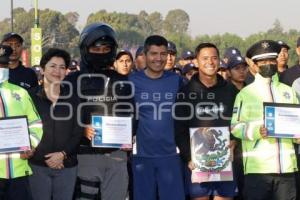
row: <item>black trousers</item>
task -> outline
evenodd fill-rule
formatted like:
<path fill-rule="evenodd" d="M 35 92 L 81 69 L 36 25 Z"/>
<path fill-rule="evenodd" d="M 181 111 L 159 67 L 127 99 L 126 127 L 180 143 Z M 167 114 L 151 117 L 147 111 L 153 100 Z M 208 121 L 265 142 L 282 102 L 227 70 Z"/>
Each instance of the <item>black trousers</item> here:
<path fill-rule="evenodd" d="M 232 164 L 233 164 L 233 173 L 237 183 L 238 189 L 238 194 L 235 198 L 234 196 L 234 200 L 243 200 L 243 196 L 244 178 L 243 161 L 242 148 L 241 141 L 240 139 L 236 139 L 237 143 L 234 149 L 234 160 Z"/>
<path fill-rule="evenodd" d="M 31 200 L 31 194 L 28 179 L 28 177 L 19 177 L 21 178 L 7 179 L 0 179 L 0 200 Z"/>
<path fill-rule="evenodd" d="M 245 175 L 244 194 L 244 199 L 247 200 L 296 200 L 296 192 L 295 173 L 287 173 L 285 174 L 249 174 Z"/>
<path fill-rule="evenodd" d="M 295 199 L 300 200 L 300 172 L 298 172 L 300 171 L 296 172 L 296 182 L 297 194 L 297 198 Z M 296 144 L 294 144 L 295 150 L 295 152 L 297 156 L 297 165 L 299 170 L 300 168 L 300 145 Z"/>

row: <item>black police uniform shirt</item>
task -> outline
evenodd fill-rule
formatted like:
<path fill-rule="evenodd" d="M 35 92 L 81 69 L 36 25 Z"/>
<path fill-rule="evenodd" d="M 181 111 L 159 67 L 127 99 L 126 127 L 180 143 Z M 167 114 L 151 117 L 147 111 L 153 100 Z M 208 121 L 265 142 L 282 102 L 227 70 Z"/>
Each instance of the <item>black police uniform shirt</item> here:
<path fill-rule="evenodd" d="M 293 84 L 299 77 L 300 79 L 300 65 L 296 65 L 294 66 L 290 68 L 289 68 L 280 74 L 280 82 L 284 83 L 290 86 L 293 86 Z M 298 82 L 300 80 L 299 78 Z"/>
<path fill-rule="evenodd" d="M 232 87 L 236 88 L 237 91 L 240 91 L 239 87 L 238 89 L 236 85 L 234 85 L 234 84 L 231 80 L 227 80 L 228 84 L 231 85 L 232 85 Z M 249 85 L 245 82 L 243 82 L 243 85 L 242 90 L 245 86 Z"/>
<path fill-rule="evenodd" d="M 37 77 L 35 73 L 32 69 L 24 67 L 20 62 L 18 66 L 17 67 L 13 69 L 9 69 L 9 82 L 19 86 L 27 90 L 33 87 L 39 86 L 38 85 L 38 81 Z"/>
<path fill-rule="evenodd" d="M 247 85 L 252 84 L 250 83 L 254 82 L 255 77 L 254 76 L 249 70 L 247 73 L 247 74 L 245 82 Z"/>

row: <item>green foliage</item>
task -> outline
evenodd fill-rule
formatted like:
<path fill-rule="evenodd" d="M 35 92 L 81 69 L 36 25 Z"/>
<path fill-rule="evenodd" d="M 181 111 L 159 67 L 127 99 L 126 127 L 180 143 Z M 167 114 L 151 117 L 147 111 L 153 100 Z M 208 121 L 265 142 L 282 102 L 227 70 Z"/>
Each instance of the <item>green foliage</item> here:
<path fill-rule="evenodd" d="M 66 49 L 72 54 L 77 54 L 75 49 L 77 49 L 77 42 L 75 42 L 74 39 L 75 38 L 79 39 L 79 33 L 78 31 L 73 24 L 71 24 L 65 16 L 59 12 L 47 9 L 45 10 L 40 11 L 40 25 L 43 31 L 44 41 L 44 48 L 46 49 L 50 47 L 54 47 Z"/>
<path fill-rule="evenodd" d="M 69 12 L 65 14 L 65 18 L 66 18 L 68 22 L 74 26 L 76 26 L 76 22 L 77 23 L 79 18 L 79 14 L 76 12 Z"/>
<path fill-rule="evenodd" d="M 191 37 L 186 33 L 181 34 L 173 33 L 169 33 L 171 34 L 167 34 L 166 37 L 167 39 L 175 43 L 177 47 L 177 51 L 180 52 L 190 49 L 195 49 L 192 46 L 193 42 Z M 179 53 L 178 55 L 180 55 Z"/>
<path fill-rule="evenodd" d="M 203 42 L 210 42 L 216 44 L 219 49 L 222 56 L 226 48 L 233 46 L 239 49 L 244 56 L 249 47 L 260 40 L 267 39 L 275 40 L 276 41 L 281 40 L 287 43 L 291 48 L 289 52 L 289 61 L 288 65 L 290 66 L 295 65 L 298 61 L 298 57 L 295 51 L 295 46 L 297 39 L 300 35 L 300 32 L 294 29 L 287 31 L 289 32 L 284 32 L 284 30 L 279 21 L 280 20 L 276 20 L 273 25 L 273 27 L 265 32 L 259 32 L 251 35 L 245 38 L 241 38 L 240 36 L 234 34 L 228 33 L 221 35 L 218 34 L 209 36 L 210 35 L 200 35 L 196 37 L 193 41 L 193 46 L 194 48 L 199 44 Z"/>
<path fill-rule="evenodd" d="M 167 15 L 164 21 L 163 27 L 164 31 L 165 34 L 172 33 L 183 34 L 187 32 L 189 24 L 190 18 L 189 20 L 189 16 L 184 10 L 178 9 L 174 9 L 176 10 L 170 10 Z"/>
<path fill-rule="evenodd" d="M 151 29 L 150 31 L 152 31 L 149 33 L 154 34 L 162 34 L 163 32 L 162 28 L 163 24 L 163 18 L 161 14 L 162 13 L 156 12 L 154 12 L 150 14 L 146 19 L 150 25 Z"/>
<path fill-rule="evenodd" d="M 138 44 L 143 44 L 144 38 L 144 36 L 138 32 L 133 30 L 117 30 L 117 32 L 118 44 L 120 48 L 126 48 L 130 49 L 132 47 L 137 45 Z"/>
<path fill-rule="evenodd" d="M 103 22 L 111 25 L 115 29 L 118 34 L 119 46 L 136 46 L 142 44 L 145 37 L 149 35 L 156 34 L 161 34 L 162 32 L 161 27 L 163 23 L 162 16 L 159 12 L 154 12 L 149 14 L 143 10 L 137 15 L 125 13 L 120 13 L 114 12 L 110 13 L 105 10 L 101 10 L 97 12 L 90 14 L 87 20 L 87 25 L 92 23 L 99 22 Z"/>
<path fill-rule="evenodd" d="M 134 48 L 143 43 L 145 38 L 150 35 L 157 34 L 165 36 L 169 40 L 173 41 L 177 46 L 179 56 L 182 51 L 187 49 L 194 50 L 199 43 L 206 42 L 211 42 L 218 46 L 222 56 L 225 49 L 232 46 L 239 48 L 244 55 L 248 48 L 256 42 L 262 39 L 284 40 L 291 47 L 290 53 L 289 66 L 293 65 L 298 61 L 298 57 L 295 51 L 295 47 L 296 41 L 300 34 L 299 30 L 292 29 L 285 32 L 279 20 L 276 19 L 272 27 L 264 32 L 259 32 L 243 38 L 235 34 L 229 33 L 211 35 L 203 34 L 192 38 L 189 33 L 189 25 L 190 19 L 188 14 L 184 11 L 180 9 L 169 10 L 165 18 L 158 12 L 147 13 L 146 11 L 142 11 L 138 14 L 133 14 L 117 12 L 109 12 L 105 10 L 100 10 L 89 15 L 86 25 L 95 22 L 104 22 L 110 24 L 117 32 L 119 47 L 124 48 Z M 69 12 L 64 15 L 57 11 L 47 9 L 39 11 L 40 17 L 40 26 L 43 32 L 43 48 L 44 50 L 50 47 L 56 47 L 68 50 L 72 56 L 79 56 L 78 44 L 79 36 L 79 32 L 76 27 L 79 16 L 78 12 Z M 30 31 L 34 24 L 34 9 L 27 11 L 22 8 L 14 8 L 14 31 L 22 35 L 25 40 L 25 47 L 30 48 Z M 7 32 L 11 31 L 10 18 L 0 21 L 0 34 L 2 35 Z"/>
<path fill-rule="evenodd" d="M 74 25 L 69 22 L 70 18 L 70 14 L 68 14 L 69 18 L 66 17 L 60 12 L 47 9 L 43 10 L 39 10 L 40 28 L 42 28 L 43 40 L 43 49 L 44 51 L 51 47 L 56 47 L 65 49 L 69 51 L 71 55 L 78 56 L 79 54 L 77 47 L 79 36 L 79 32 Z M 31 40 L 31 30 L 34 26 L 34 8 L 27 11 L 22 8 L 14 8 L 14 31 L 20 34 L 24 38 L 25 44 L 25 48 L 30 48 Z M 11 31 L 10 19 L 5 19 L 0 22 L 0 34 L 3 35 L 3 34 Z M 73 18 L 73 24 L 77 19 Z M 73 13 L 74 18 L 77 13 Z"/>

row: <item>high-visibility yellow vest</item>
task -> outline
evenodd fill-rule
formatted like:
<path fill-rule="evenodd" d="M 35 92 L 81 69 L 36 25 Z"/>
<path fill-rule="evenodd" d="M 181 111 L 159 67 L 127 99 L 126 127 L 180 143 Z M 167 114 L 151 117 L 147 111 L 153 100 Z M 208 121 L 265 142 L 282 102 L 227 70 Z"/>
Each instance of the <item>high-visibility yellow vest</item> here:
<path fill-rule="evenodd" d="M 263 139 L 260 134 L 259 129 L 263 124 L 263 103 L 267 98 L 266 96 L 271 95 L 272 99 L 271 102 L 282 103 L 298 103 L 296 94 L 292 88 L 284 84 L 279 82 L 277 75 L 274 75 L 267 89 L 264 84 L 261 76 L 257 74 L 253 83 L 247 86 L 240 91 L 236 98 L 231 123 L 231 131 L 234 136 L 242 140 L 244 172 L 245 174 L 254 173 L 285 173 L 294 172 L 298 170 L 297 168 L 296 157 L 294 148 L 293 139 L 283 138 L 285 139 L 269 138 Z"/>
<path fill-rule="evenodd" d="M 0 83 L 0 117 L 9 117 L 26 115 L 28 120 L 29 125 L 30 139 L 32 147 L 36 147 L 39 143 L 42 137 L 43 132 L 42 129 L 42 124 L 40 118 L 32 101 L 29 95 L 26 90 L 16 85 L 6 82 Z M 28 160 L 24 160 L 20 158 L 20 153 L 2 153 L 0 156 L 0 178 L 9 179 L 30 175 L 32 174 L 31 168 L 28 164 Z"/>

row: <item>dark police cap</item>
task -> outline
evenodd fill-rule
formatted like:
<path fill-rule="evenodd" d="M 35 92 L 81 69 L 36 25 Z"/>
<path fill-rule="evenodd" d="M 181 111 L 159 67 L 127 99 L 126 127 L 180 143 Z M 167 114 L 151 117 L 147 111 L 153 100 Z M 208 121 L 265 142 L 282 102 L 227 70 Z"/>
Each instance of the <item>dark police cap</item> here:
<path fill-rule="evenodd" d="M 239 55 L 234 55 L 236 56 L 233 56 L 229 59 L 227 65 L 229 70 L 230 69 L 231 69 L 241 64 L 243 64 L 247 66 L 247 64 L 245 58 Z"/>
<path fill-rule="evenodd" d="M 7 33 L 3 35 L 1 43 L 2 43 L 10 39 L 11 38 L 15 38 L 22 44 L 24 40 L 23 39 L 20 35 L 14 32 L 10 32 L 8 33 Z"/>
<path fill-rule="evenodd" d="M 173 69 L 173 71 L 177 73 L 178 71 L 178 74 L 182 75 L 182 71 L 181 66 L 176 64 Z"/>
<path fill-rule="evenodd" d="M 228 68 L 228 65 L 222 60 L 220 60 L 220 68 L 225 70 L 226 69 Z"/>
<path fill-rule="evenodd" d="M 281 47 L 282 48 L 286 48 L 288 51 L 290 48 L 290 46 L 281 40 L 277 41 L 277 42 Z"/>
<path fill-rule="evenodd" d="M 230 47 L 226 49 L 225 48 L 224 57 L 225 58 L 229 59 L 229 58 L 237 55 L 241 55 L 241 54 L 240 50 L 235 47 Z"/>
<path fill-rule="evenodd" d="M 171 42 L 173 41 L 168 41 L 168 45 L 167 48 L 168 52 L 175 53 L 176 54 L 177 53 L 177 49 L 175 43 Z"/>
<path fill-rule="evenodd" d="M 137 49 L 135 54 L 135 58 L 136 58 L 144 53 L 144 47 L 143 46 L 139 46 Z"/>
<path fill-rule="evenodd" d="M 34 71 L 39 81 L 43 79 L 42 70 L 40 66 L 33 66 L 31 69 Z"/>
<path fill-rule="evenodd" d="M 133 62 L 133 57 L 130 51 L 125 49 L 120 50 L 117 54 L 116 59 L 117 60 L 123 55 L 128 55 Z"/>
<path fill-rule="evenodd" d="M 76 60 L 71 60 L 70 65 L 68 68 L 68 69 L 73 70 L 77 69 L 78 63 Z"/>
<path fill-rule="evenodd" d="M 262 40 L 252 45 L 247 51 L 246 56 L 254 61 L 277 58 L 281 50 L 281 46 L 275 41 L 271 40 Z"/>
<path fill-rule="evenodd" d="M 181 56 L 181 58 L 185 60 L 190 59 L 194 59 L 195 57 L 194 53 L 192 51 L 188 50 L 185 51 L 184 50 Z"/>
<path fill-rule="evenodd" d="M 193 63 L 189 63 L 185 65 L 184 66 L 182 70 L 182 74 L 184 75 L 190 71 L 191 70 L 197 70 L 197 68 Z"/>
<path fill-rule="evenodd" d="M 77 67 L 78 63 L 76 60 L 71 60 L 70 66 L 75 67 Z"/>
<path fill-rule="evenodd" d="M 13 51 L 11 47 L 6 45 L 0 45 L 0 64 L 8 64 L 9 62 L 9 58 Z"/>

